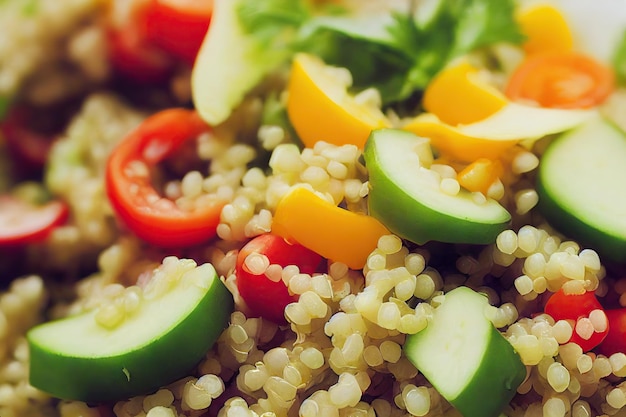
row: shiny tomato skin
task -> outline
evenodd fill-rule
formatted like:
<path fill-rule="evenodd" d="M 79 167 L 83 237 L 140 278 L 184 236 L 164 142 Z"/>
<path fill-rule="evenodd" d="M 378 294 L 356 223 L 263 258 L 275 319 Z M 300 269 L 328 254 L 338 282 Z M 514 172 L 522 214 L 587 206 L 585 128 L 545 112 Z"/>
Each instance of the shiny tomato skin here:
<path fill-rule="evenodd" d="M 207 203 L 201 208 L 189 211 L 179 208 L 175 202 L 163 197 L 153 185 L 149 169 L 136 171 L 130 168 L 138 164 L 148 168 L 161 162 L 181 148 L 184 143 L 211 129 L 195 111 L 182 108 L 170 108 L 154 114 L 126 136 L 112 152 L 108 159 L 105 174 L 105 180 L 107 195 L 118 217 L 135 235 L 153 245 L 172 249 L 192 246 L 209 241 L 215 236 L 220 219 L 221 210 L 226 202 L 215 200 Z"/>
<path fill-rule="evenodd" d="M 107 33 L 109 58 L 115 71 L 122 77 L 144 85 L 161 83 L 166 81 L 172 73 L 174 65 L 173 59 L 163 50 L 146 39 L 144 34 L 135 24 L 128 24 L 122 28 L 110 28 Z"/>
<path fill-rule="evenodd" d="M 280 324 L 286 323 L 284 311 L 287 305 L 298 300 L 298 296 L 289 293 L 288 289 L 283 281 L 273 282 L 265 274 L 257 275 L 252 273 L 245 265 L 245 258 L 252 253 L 258 253 L 267 256 L 271 264 L 277 264 L 283 267 L 290 265 L 297 265 L 301 273 L 313 274 L 323 259 L 320 255 L 298 244 L 291 244 L 278 235 L 267 233 L 254 238 L 241 248 L 237 257 L 236 268 L 237 286 L 241 296 L 250 310 L 252 316 L 265 318 Z"/>
<path fill-rule="evenodd" d="M 41 205 L 35 205 L 21 200 L 11 195 L 0 195 L 0 247 L 14 247 L 39 242 L 45 239 L 54 228 L 64 223 L 69 215 L 69 208 L 64 202 L 56 200 L 51 201 Z"/>
<path fill-rule="evenodd" d="M 607 356 L 607 357 L 615 353 L 626 353 L 626 308 L 618 308 L 614 309 L 609 309 L 605 311 L 609 324 L 609 330 L 606 338 L 602 341 L 598 347 L 598 352 Z"/>
<path fill-rule="evenodd" d="M 43 168 L 47 158 L 55 136 L 41 133 L 30 127 L 31 119 L 33 116 L 29 110 L 24 107 L 17 106 L 10 109 L 6 116 L 0 123 L 0 134 L 6 141 L 7 149 L 8 149 L 17 169 L 26 174 L 30 172 L 40 172 Z"/>
<path fill-rule="evenodd" d="M 604 309 L 596 297 L 594 292 L 590 291 L 580 294 L 565 294 L 562 289 L 552 295 L 548 300 L 545 306 L 544 311 L 556 320 L 570 320 L 574 325 L 579 319 L 588 317 L 592 310 L 600 310 L 604 311 Z M 578 344 L 585 352 L 589 351 L 597 346 L 604 340 L 607 335 L 609 330 L 601 332 L 594 332 L 592 336 L 588 339 L 584 339 L 574 331 L 569 341 Z"/>
<path fill-rule="evenodd" d="M 174 56 L 183 60 L 190 64 L 193 63 L 209 26 L 213 9 L 213 0 L 149 0 L 146 6 L 145 15 L 146 34 L 149 39 Z"/>

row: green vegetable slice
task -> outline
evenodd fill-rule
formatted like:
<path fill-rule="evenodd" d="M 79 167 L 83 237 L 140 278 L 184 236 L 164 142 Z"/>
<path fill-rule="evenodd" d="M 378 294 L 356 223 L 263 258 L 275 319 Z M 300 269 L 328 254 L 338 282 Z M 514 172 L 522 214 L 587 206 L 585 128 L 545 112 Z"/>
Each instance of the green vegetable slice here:
<path fill-rule="evenodd" d="M 438 391 L 446 399 L 465 417 L 497 417 L 511 400 L 526 376 L 526 368 L 512 346 L 486 317 L 485 312 L 489 305 L 486 297 L 466 287 L 459 287 L 445 294 L 445 300 L 436 310 L 426 329 L 416 334 L 407 336 L 404 346 L 404 351 L 407 357 Z"/>
<path fill-rule="evenodd" d="M 238 13 L 243 12 L 245 17 L 247 0 L 216 0 L 210 26 L 194 64 L 191 81 L 194 104 L 200 115 L 208 124 L 215 125 L 221 123 L 229 117 L 233 110 L 243 99 L 248 92 L 255 86 L 271 71 L 287 60 L 292 52 L 288 49 L 278 47 L 272 48 L 267 37 L 260 33 L 255 36 L 248 33 Z M 278 37 L 282 26 L 270 32 Z"/>
<path fill-rule="evenodd" d="M 233 308 L 233 298 L 210 264 L 198 266 L 192 260 L 181 260 L 171 257 L 165 259 L 162 266 L 157 269 L 143 291 L 131 286 L 122 295 L 92 311 L 34 327 L 27 335 L 30 351 L 30 384 L 59 398 L 91 402 L 114 401 L 151 392 L 186 375 L 203 357 L 226 327 Z"/>
<path fill-rule="evenodd" d="M 539 197 L 538 208 L 550 223 L 563 233 L 593 248 L 606 257 L 618 261 L 626 261 L 626 190 L 622 183 L 626 175 L 626 134 L 603 118 L 598 117 L 579 127 L 562 135 L 549 145 L 540 162 L 537 186 Z"/>
<path fill-rule="evenodd" d="M 457 195 L 446 194 L 442 191 L 438 181 L 433 181 L 429 167 L 433 158 L 428 139 L 418 137 L 410 132 L 392 129 L 382 129 L 373 131 L 365 145 L 364 156 L 369 175 L 370 190 L 368 200 L 370 214 L 378 219 L 392 232 L 415 243 L 423 244 L 429 241 L 482 244 L 492 243 L 500 232 L 507 228 L 511 214 L 494 200 L 489 199 L 482 203 L 475 202 L 470 192 L 462 189 Z"/>

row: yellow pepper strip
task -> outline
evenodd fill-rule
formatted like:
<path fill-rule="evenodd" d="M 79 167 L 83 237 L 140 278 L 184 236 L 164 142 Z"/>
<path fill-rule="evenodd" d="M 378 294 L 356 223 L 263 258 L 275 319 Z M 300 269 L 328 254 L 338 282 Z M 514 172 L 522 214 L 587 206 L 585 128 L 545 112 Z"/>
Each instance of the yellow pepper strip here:
<path fill-rule="evenodd" d="M 347 70 L 327 65 L 317 57 L 308 54 L 300 53 L 295 56 L 287 88 L 287 110 L 288 116 L 295 130 L 305 146 L 312 147 L 318 141 L 323 141 L 337 145 L 352 144 L 362 149 L 371 131 L 378 128 L 389 127 L 390 123 L 380 109 L 372 105 L 360 103 L 346 90 L 351 84 L 351 77 Z"/>
<path fill-rule="evenodd" d="M 464 134 L 458 129 L 454 127 L 443 123 L 433 114 L 426 113 L 417 117 L 402 128 L 414 133 L 419 136 L 430 138 L 433 147 L 443 156 L 454 161 L 465 162 L 472 162 L 479 158 L 495 159 L 508 149 L 514 146 L 519 142 L 519 138 L 501 140 L 476 137 Z"/>
<path fill-rule="evenodd" d="M 457 180 L 462 187 L 472 192 L 480 192 L 486 195 L 490 187 L 499 177 L 503 171 L 502 166 L 498 161 L 496 161 L 484 158 L 480 158 L 470 164 L 457 174 Z"/>
<path fill-rule="evenodd" d="M 423 101 L 423 106 L 429 112 L 435 114 L 442 122 L 453 125 L 472 123 L 487 117 L 504 107 L 509 102 L 504 94 L 485 80 L 481 78 L 479 69 L 470 63 L 465 58 L 444 69 L 430 82 L 425 91 Z"/>
<path fill-rule="evenodd" d="M 550 5 L 544 4 L 529 7 L 521 10 L 516 17 L 521 29 L 522 33 L 526 35 L 527 39 L 523 45 L 523 48 L 528 55 L 549 52 L 562 52 L 572 50 L 573 46 L 573 36 L 566 20 L 559 10 Z"/>
<path fill-rule="evenodd" d="M 281 199 L 277 206 L 272 225 L 272 231 L 288 240 L 296 242 L 318 253 L 328 259 L 344 263 L 353 269 L 362 269 L 366 263 L 368 255 L 376 248 L 380 237 L 390 233 L 387 228 L 374 218 L 370 216 L 349 211 L 330 203 L 305 187 L 296 187 Z"/>
<path fill-rule="evenodd" d="M 473 123 L 463 125 L 453 126 L 443 123 L 434 114 L 424 113 L 414 118 L 407 123 L 402 128 L 423 137 L 430 138 L 432 146 L 436 149 L 440 157 L 458 162 L 472 162 L 479 158 L 496 159 L 520 141 L 535 140 L 544 136 L 565 131 L 581 124 L 597 113 L 592 109 L 550 109 L 523 105 L 515 103 L 509 103 L 500 110 L 487 118 Z"/>

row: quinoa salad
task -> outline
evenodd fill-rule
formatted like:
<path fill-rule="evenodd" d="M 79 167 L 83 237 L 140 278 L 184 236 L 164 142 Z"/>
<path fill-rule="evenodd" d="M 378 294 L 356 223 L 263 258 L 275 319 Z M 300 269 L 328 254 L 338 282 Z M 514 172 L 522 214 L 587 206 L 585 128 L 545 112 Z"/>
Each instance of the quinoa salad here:
<path fill-rule="evenodd" d="M 507 417 L 626 416 L 626 8 L 619 0 L 0 0 L 0 345 L 0 417 L 379 417 L 412 416 Z"/>

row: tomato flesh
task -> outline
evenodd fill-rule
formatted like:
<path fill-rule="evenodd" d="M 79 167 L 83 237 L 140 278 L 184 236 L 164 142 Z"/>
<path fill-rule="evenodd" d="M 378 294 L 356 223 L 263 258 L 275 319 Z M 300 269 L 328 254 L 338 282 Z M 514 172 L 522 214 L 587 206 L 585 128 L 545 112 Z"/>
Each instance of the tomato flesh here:
<path fill-rule="evenodd" d="M 192 246 L 209 240 L 215 236 L 224 201 L 212 200 L 190 211 L 184 210 L 177 206 L 175 202 L 164 197 L 153 187 L 149 169 L 176 152 L 186 142 L 209 130 L 209 126 L 205 124 L 195 111 L 181 108 L 174 108 L 159 112 L 145 120 L 141 125 L 127 136 L 112 153 L 107 163 L 105 179 L 108 197 L 119 218 L 139 237 L 157 246 L 173 248 Z"/>
<path fill-rule="evenodd" d="M 64 203 L 56 200 L 40 205 L 35 205 L 10 195 L 0 195 L 0 246 L 14 246 L 33 243 L 44 240 L 54 228 L 64 223 L 68 216 L 69 212 L 68 206 Z"/>
<path fill-rule="evenodd" d="M 252 239 L 239 251 L 236 264 L 237 286 L 240 294 L 253 316 L 265 318 L 277 323 L 285 323 L 284 309 L 287 305 L 298 300 L 298 295 L 290 294 L 283 280 L 275 282 L 271 280 L 264 274 L 254 274 L 246 265 L 245 260 L 250 254 L 257 253 L 266 256 L 271 264 L 276 264 L 281 266 L 296 265 L 301 273 L 313 274 L 323 259 L 320 255 L 298 244 L 291 244 L 280 236 L 272 234 L 263 234 Z"/>
<path fill-rule="evenodd" d="M 152 40 L 166 51 L 177 57 L 182 59 L 192 65 L 209 26 L 213 8 L 213 0 L 150 0 L 146 8 L 145 19 L 147 37 Z"/>
<path fill-rule="evenodd" d="M 548 300 L 545 306 L 544 311 L 556 320 L 569 320 L 575 325 L 582 319 L 589 318 L 590 313 L 595 310 L 605 311 L 596 297 L 594 291 L 590 291 L 580 294 L 567 294 L 561 289 L 552 295 Z M 609 331 L 609 325 L 604 331 L 594 331 L 589 338 L 584 338 L 574 330 L 573 334 L 569 341 L 578 344 L 585 352 L 589 351 L 600 344 L 606 337 Z"/>

